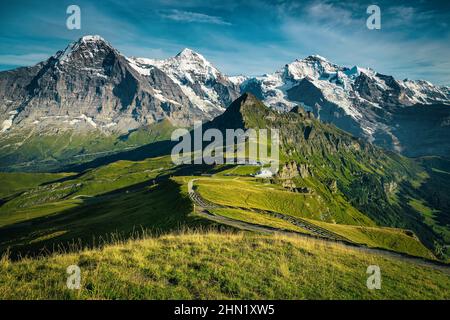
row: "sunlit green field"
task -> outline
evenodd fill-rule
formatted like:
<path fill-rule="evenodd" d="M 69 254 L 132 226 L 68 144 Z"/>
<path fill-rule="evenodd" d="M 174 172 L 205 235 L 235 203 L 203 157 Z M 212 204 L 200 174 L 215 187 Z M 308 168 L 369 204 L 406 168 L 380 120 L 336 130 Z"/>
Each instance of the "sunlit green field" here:
<path fill-rule="evenodd" d="M 200 178 L 196 182 L 200 194 L 212 202 L 234 207 L 239 207 L 239 209 L 216 209 L 212 212 L 246 222 L 257 222 L 264 225 L 273 226 L 282 222 L 282 228 L 299 231 L 285 226 L 288 222 L 278 220 L 272 217 L 250 211 L 254 209 L 269 210 L 304 219 L 311 223 L 342 236 L 353 242 L 373 247 L 391 250 L 427 258 L 434 259 L 433 255 L 412 233 L 401 229 L 376 227 L 372 225 L 366 226 L 359 226 L 333 223 L 322 221 L 320 215 L 308 215 L 306 210 L 302 210 L 298 208 L 313 207 L 309 201 L 312 197 L 286 191 L 275 186 L 257 183 L 249 179 L 241 180 L 231 179 L 225 182 L 220 179 L 212 179 Z M 315 206 L 316 213 L 324 209 Z M 248 210 L 241 209 L 246 207 Z"/>
<path fill-rule="evenodd" d="M 330 212 L 330 208 L 333 204 L 323 198 L 307 194 L 295 193 L 290 192 L 278 185 L 267 184 L 256 182 L 250 178 L 245 178 L 241 179 L 230 179 L 225 182 L 219 179 L 200 179 L 197 183 L 200 193 L 207 199 L 220 204 L 242 207 L 249 207 L 266 210 L 274 211 L 290 215 L 314 219 L 324 219 L 324 213 Z M 351 206 L 338 196 L 333 201 L 343 204 L 340 209 L 342 215 L 335 212 L 326 219 L 329 221 L 333 220 L 339 223 L 371 225 L 376 225 L 369 218 Z"/>

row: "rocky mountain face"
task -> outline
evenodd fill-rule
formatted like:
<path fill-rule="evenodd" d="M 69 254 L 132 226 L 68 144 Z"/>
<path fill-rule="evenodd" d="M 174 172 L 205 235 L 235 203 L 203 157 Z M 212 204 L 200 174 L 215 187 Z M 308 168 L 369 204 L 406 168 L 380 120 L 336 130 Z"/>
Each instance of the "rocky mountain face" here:
<path fill-rule="evenodd" d="M 150 68 L 156 67 L 165 72 L 181 89 L 186 96 L 205 113 L 215 115 L 221 114 L 229 104 L 239 97 L 239 87 L 226 76 L 217 69 L 201 55 L 191 50 L 186 48 L 174 57 L 164 60 L 160 60 L 141 58 L 133 58 L 129 59 L 135 69 L 145 76 Z"/>
<path fill-rule="evenodd" d="M 373 70 L 357 67 L 350 68 L 338 66 L 319 56 L 310 56 L 286 65 L 275 73 L 257 77 L 241 79 L 240 83 L 241 91 L 251 92 L 266 104 L 280 111 L 288 111 L 298 104 L 311 111 L 321 120 L 333 123 L 342 129 L 387 148 L 412 156 L 435 154 L 450 156 L 450 88 L 434 86 L 426 81 L 397 80 L 392 77 L 378 73 Z"/>
<path fill-rule="evenodd" d="M 24 67 L 0 73 L 0 170 L 49 170 L 66 162 L 81 161 L 107 153 L 115 153 L 169 137 L 174 127 L 189 127 L 197 120 L 208 120 L 221 113 L 228 104 L 237 97 L 239 88 L 200 55 L 188 49 L 184 50 L 174 58 L 149 63 L 149 59 L 127 58 L 99 36 L 85 36 L 48 59 L 31 67 Z"/>
<path fill-rule="evenodd" d="M 125 57 L 99 36 L 85 36 L 48 59 L 32 67 L 26 67 L 0 73 L 0 131 L 4 133 L 25 126 L 52 128 L 100 129 L 104 131 L 114 131 L 125 132 L 166 119 L 176 126 L 189 126 L 196 120 L 210 119 L 221 112 L 238 94 L 238 88 L 200 55 L 187 49 L 171 59 L 149 63 L 149 59 L 133 59 Z"/>

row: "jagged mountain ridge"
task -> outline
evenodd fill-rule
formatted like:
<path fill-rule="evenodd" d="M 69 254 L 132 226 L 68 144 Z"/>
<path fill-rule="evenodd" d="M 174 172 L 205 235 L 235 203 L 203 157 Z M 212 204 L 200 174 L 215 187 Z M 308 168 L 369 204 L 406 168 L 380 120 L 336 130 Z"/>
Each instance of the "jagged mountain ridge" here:
<path fill-rule="evenodd" d="M 412 156 L 431 154 L 450 155 L 450 146 L 447 141 L 450 136 L 450 88 L 435 86 L 426 81 L 397 80 L 390 76 L 383 75 L 371 69 L 354 66 L 350 68 L 338 66 L 317 55 L 292 62 L 274 73 L 252 78 L 241 79 L 240 86 L 242 91 L 252 92 L 266 104 L 281 111 L 288 111 L 298 103 L 314 112 L 317 117 L 325 121 L 334 123 L 339 127 L 357 136 L 363 137 L 381 146 Z M 407 132 L 414 123 L 416 131 L 426 131 L 440 129 L 433 138 L 422 134 L 424 149 L 417 144 L 412 147 Z M 424 112 L 416 106 L 427 107 L 431 105 L 440 110 L 438 119 L 433 115 L 434 109 L 429 110 L 432 121 L 417 122 L 418 112 L 422 117 Z M 434 148 L 430 146 L 430 139 L 437 143 Z"/>
<path fill-rule="evenodd" d="M 257 85 L 260 92 L 253 93 L 271 107 L 288 110 L 297 103 L 287 91 L 298 85 L 301 80 L 308 80 L 324 92 L 324 96 L 331 102 L 340 103 L 349 115 L 358 116 L 358 111 L 351 108 L 349 99 L 357 97 L 362 98 L 373 103 L 383 103 L 395 105 L 400 104 L 406 106 L 417 104 L 450 103 L 450 86 L 434 86 L 430 82 L 422 80 L 415 81 L 406 79 L 401 81 L 397 80 L 392 77 L 378 73 L 372 69 L 355 66 L 350 68 L 337 65 L 318 55 L 314 55 L 294 61 L 273 73 L 255 77 L 241 77 L 236 79 L 243 89 Z M 389 92 L 393 97 L 388 97 Z"/>
<path fill-rule="evenodd" d="M 47 60 L 32 67 L 26 67 L 0 73 L 0 115 L 1 131 L 6 132 L 21 126 L 46 127 L 56 126 L 64 128 L 112 130 L 126 132 L 167 118 L 176 126 L 189 126 L 196 120 L 210 119 L 223 111 L 224 107 L 236 97 L 238 92 L 233 91 L 238 88 L 201 56 L 189 50 L 185 50 L 170 61 L 180 61 L 180 67 L 187 65 L 198 57 L 199 65 L 214 70 L 215 82 L 208 78 L 197 77 L 191 82 L 192 89 L 189 93 L 184 86 L 165 65 L 146 65 L 144 73 L 135 60 L 125 57 L 100 36 L 84 36 Z M 207 100 L 206 90 L 213 98 L 206 109 L 203 102 Z"/>
<path fill-rule="evenodd" d="M 155 67 L 145 78 L 130 67 L 125 57 L 100 37 L 84 37 L 33 68 L 21 68 L 0 74 L 0 86 L 3 100 L 9 102 L 2 106 L 7 112 L 16 114 L 12 120 L 18 127 L 30 125 L 46 127 L 51 125 L 66 128 L 76 127 L 78 129 L 113 129 L 125 132 L 167 117 L 173 121 L 186 124 L 190 122 L 190 118 L 200 114 L 168 76 Z M 8 82 L 14 82 L 16 91 L 7 90 Z M 166 101 L 157 97 L 160 92 L 165 93 Z M 191 106 L 192 112 L 186 111 L 185 105 Z M 9 130 L 3 124 L 3 131 Z"/>

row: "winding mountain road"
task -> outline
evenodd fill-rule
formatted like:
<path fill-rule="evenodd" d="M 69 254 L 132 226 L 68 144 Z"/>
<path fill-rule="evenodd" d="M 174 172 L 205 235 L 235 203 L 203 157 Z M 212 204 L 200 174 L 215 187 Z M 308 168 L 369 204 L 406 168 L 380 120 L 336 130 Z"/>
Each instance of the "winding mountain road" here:
<path fill-rule="evenodd" d="M 301 219 L 270 211 L 260 210 L 256 210 L 257 212 L 270 215 L 274 217 L 279 218 L 292 223 L 311 232 L 312 234 L 304 233 L 255 224 L 223 216 L 213 214 L 209 210 L 220 208 L 239 208 L 217 204 L 203 198 L 195 189 L 194 184 L 199 178 L 188 181 L 188 193 L 191 200 L 193 201 L 196 214 L 213 221 L 243 230 L 257 232 L 265 234 L 279 234 L 291 236 L 296 236 L 337 243 L 342 245 L 362 252 L 392 257 L 405 261 L 417 264 L 423 266 L 431 267 L 450 275 L 450 265 L 443 263 L 392 251 L 385 249 L 371 248 L 364 245 L 353 242 L 341 236 L 307 222 Z"/>
<path fill-rule="evenodd" d="M 188 184 L 188 192 L 191 199 L 197 206 L 209 215 L 209 218 L 213 217 L 220 218 L 221 221 L 232 223 L 240 222 L 240 225 L 249 227 L 252 226 L 258 226 L 263 230 L 267 229 L 271 231 L 285 231 L 280 229 L 254 224 L 226 217 L 211 214 L 208 210 L 211 210 L 219 208 L 242 209 L 237 207 L 221 205 L 214 203 L 203 198 L 199 193 L 195 191 L 194 182 L 200 179 L 191 179 Z M 343 241 L 353 243 L 353 242 L 337 234 L 325 229 L 308 222 L 302 219 L 271 211 L 259 209 L 251 209 L 251 210 L 261 214 L 277 218 L 288 222 L 294 225 L 304 229 L 316 236 L 325 238 L 336 241 Z M 295 233 L 301 233 L 299 232 L 291 231 L 290 234 Z"/>

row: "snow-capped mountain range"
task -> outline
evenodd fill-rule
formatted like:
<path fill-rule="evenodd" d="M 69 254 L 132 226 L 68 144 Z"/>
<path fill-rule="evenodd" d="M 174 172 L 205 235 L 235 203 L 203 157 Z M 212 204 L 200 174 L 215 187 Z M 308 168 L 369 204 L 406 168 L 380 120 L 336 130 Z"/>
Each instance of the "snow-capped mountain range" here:
<path fill-rule="evenodd" d="M 261 99 L 266 104 L 281 111 L 287 111 L 299 104 L 311 111 L 321 120 L 333 123 L 342 129 L 388 148 L 411 155 L 427 154 L 436 149 L 443 149 L 450 153 L 448 142 L 438 143 L 435 147 L 424 142 L 422 146 L 416 145 L 423 150 L 413 150 L 403 143 L 411 138 L 405 130 L 421 118 L 422 124 L 415 124 L 415 130 L 429 131 L 441 128 L 440 133 L 443 137 L 450 137 L 450 87 L 435 86 L 426 81 L 397 80 L 390 76 L 380 74 L 369 68 L 339 66 L 318 55 L 313 55 L 300 60 L 293 61 L 274 73 L 256 77 L 241 79 L 240 85 L 241 91 L 251 92 Z M 438 109 L 438 117 L 434 111 Z M 425 145 L 427 150 L 423 151 Z"/>
<path fill-rule="evenodd" d="M 6 134 L 13 130 L 31 126 L 44 129 L 51 128 L 85 130 L 118 131 L 125 132 L 166 119 L 176 126 L 190 126 L 195 120 L 208 120 L 223 112 L 224 108 L 239 95 L 239 88 L 231 82 L 199 54 L 186 49 L 173 58 L 161 61 L 126 57 L 99 36 L 84 36 L 47 60 L 32 67 L 25 67 L 0 73 L 0 132 Z"/>
<path fill-rule="evenodd" d="M 300 60 L 296 60 L 272 74 L 249 78 L 242 78 L 240 85 L 243 90 L 254 90 L 267 105 L 287 111 L 304 99 L 296 99 L 289 91 L 300 84 L 302 80 L 306 80 L 322 91 L 326 100 L 335 104 L 356 120 L 363 117 L 361 109 L 357 107 L 357 102 L 367 102 L 376 107 L 386 103 L 408 106 L 416 104 L 450 103 L 450 87 L 444 87 L 434 86 L 429 82 L 421 80 L 416 81 L 408 80 L 399 81 L 390 76 L 382 75 L 371 69 L 355 66 L 351 68 L 339 66 L 318 55 L 313 55 Z M 369 84 L 375 90 L 393 97 L 387 100 L 384 94 L 370 96 L 370 94 L 366 89 Z M 309 106 L 312 110 L 314 106 Z M 370 132 L 370 127 L 366 128 Z"/>
<path fill-rule="evenodd" d="M 291 62 L 274 73 L 256 77 L 241 76 L 229 77 L 223 74 L 200 54 L 186 48 L 175 56 L 164 60 L 144 58 L 125 57 L 100 36 L 85 36 L 48 59 L 34 66 L 0 72 L 0 134 L 6 135 L 10 132 L 24 127 L 43 128 L 68 128 L 78 130 L 127 131 L 166 119 L 178 126 L 189 126 L 196 120 L 208 120 L 222 113 L 229 104 L 245 91 L 251 92 L 269 106 L 281 111 L 288 111 L 298 104 L 312 111 L 320 120 L 332 122 L 342 129 L 381 145 L 410 155 L 431 154 L 437 149 L 445 150 L 444 154 L 450 154 L 449 142 L 439 143 L 443 138 L 450 142 L 450 88 L 435 86 L 426 81 L 397 80 L 390 76 L 380 74 L 369 68 L 339 66 L 320 56 L 315 55 Z M 412 138 L 405 130 L 424 131 L 422 145 L 427 147 L 416 152 Z"/>

